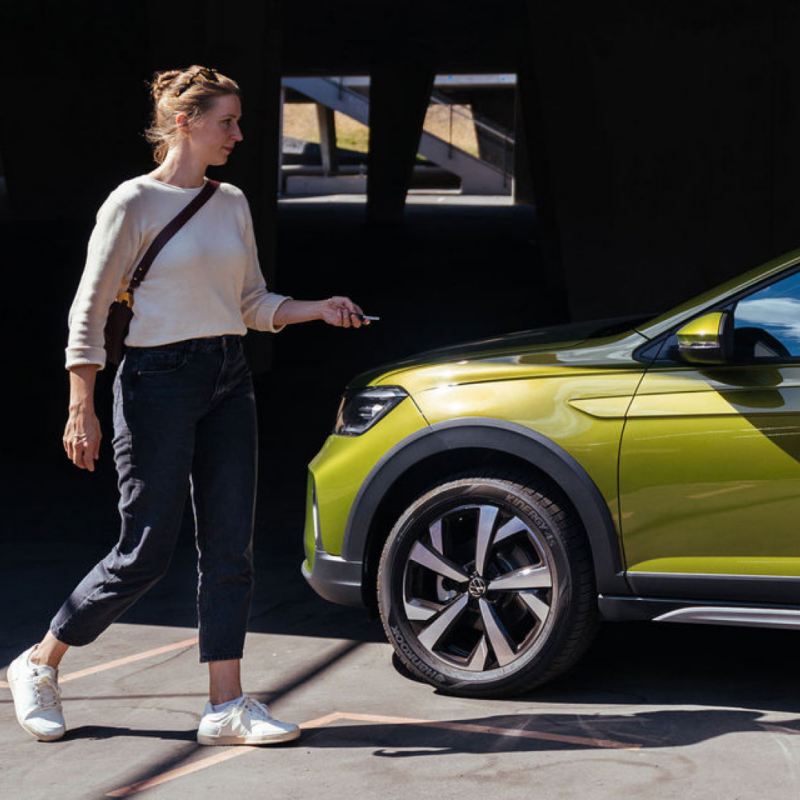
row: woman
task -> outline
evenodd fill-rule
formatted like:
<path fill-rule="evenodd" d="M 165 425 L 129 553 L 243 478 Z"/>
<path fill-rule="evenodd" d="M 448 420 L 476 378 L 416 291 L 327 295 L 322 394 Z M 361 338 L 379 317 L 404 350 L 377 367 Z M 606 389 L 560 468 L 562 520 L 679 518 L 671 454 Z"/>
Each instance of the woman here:
<path fill-rule="evenodd" d="M 197 734 L 201 744 L 264 744 L 298 738 L 299 726 L 274 720 L 266 707 L 241 691 L 240 665 L 252 590 L 251 545 L 255 497 L 256 427 L 252 379 L 241 349 L 246 327 L 277 332 L 289 324 L 319 319 L 338 327 L 361 327 L 361 309 L 345 296 L 319 301 L 297 301 L 268 291 L 259 268 L 249 206 L 240 189 L 222 182 L 202 208 L 170 239 L 136 291 L 125 356 L 114 381 L 114 451 L 120 489 L 121 534 L 117 546 L 87 575 L 57 613 L 43 639 L 14 660 L 7 671 L 18 720 L 25 730 L 40 740 L 55 741 L 66 733 L 56 672 L 66 649 L 90 643 L 162 576 L 169 565 L 189 487 L 194 507 L 199 561 L 198 605 L 200 661 L 209 663 L 210 695 Z M 242 137 L 240 91 L 235 81 L 207 68 L 197 67 L 158 73 L 151 87 L 154 104 L 153 122 L 146 135 L 155 147 L 156 169 L 117 186 L 99 210 L 89 245 L 86 266 L 71 310 L 66 365 L 70 373 L 70 407 L 63 443 L 68 456 L 80 468 L 93 471 L 102 438 L 93 402 L 96 372 L 105 365 L 103 331 L 110 302 L 128 286 L 134 269 L 155 237 L 206 185 L 206 167 L 224 165 Z"/>

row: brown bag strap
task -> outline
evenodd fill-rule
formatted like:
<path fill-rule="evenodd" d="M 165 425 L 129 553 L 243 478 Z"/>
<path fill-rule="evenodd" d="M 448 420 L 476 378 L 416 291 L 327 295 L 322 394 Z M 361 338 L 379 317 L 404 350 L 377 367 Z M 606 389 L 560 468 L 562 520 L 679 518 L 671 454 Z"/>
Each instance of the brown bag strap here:
<path fill-rule="evenodd" d="M 199 194 L 172 220 L 165 227 L 152 242 L 133 274 L 127 293 L 139 286 L 157 255 L 166 244 L 191 217 L 208 201 L 219 185 L 218 181 L 209 179 Z"/>

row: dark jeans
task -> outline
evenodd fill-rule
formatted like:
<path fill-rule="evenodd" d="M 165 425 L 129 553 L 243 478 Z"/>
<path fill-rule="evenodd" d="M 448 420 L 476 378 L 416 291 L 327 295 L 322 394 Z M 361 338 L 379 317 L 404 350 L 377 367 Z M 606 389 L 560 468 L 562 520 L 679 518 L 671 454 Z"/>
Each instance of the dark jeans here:
<path fill-rule="evenodd" d="M 51 633 L 68 645 L 84 645 L 92 641 L 165 574 L 172 556 L 190 486 L 195 518 L 199 581 L 197 602 L 201 662 L 241 658 L 252 592 L 252 535 L 254 515 L 257 455 L 255 406 L 252 379 L 239 335 L 188 340 L 162 346 L 128 349 L 114 381 L 114 455 L 119 478 L 121 526 L 120 540 L 80 583 L 52 620 Z"/>

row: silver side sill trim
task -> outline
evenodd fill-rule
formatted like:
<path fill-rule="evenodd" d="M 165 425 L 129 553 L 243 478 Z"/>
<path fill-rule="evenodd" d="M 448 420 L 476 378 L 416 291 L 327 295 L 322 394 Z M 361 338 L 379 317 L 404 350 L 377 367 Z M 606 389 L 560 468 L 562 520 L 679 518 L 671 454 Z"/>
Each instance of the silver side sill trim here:
<path fill-rule="evenodd" d="M 735 607 L 696 606 L 675 610 L 654 618 L 654 621 L 743 626 L 749 626 L 765 628 L 794 629 L 800 629 L 800 610 Z"/>
<path fill-rule="evenodd" d="M 716 579 L 746 581 L 756 581 L 765 580 L 772 581 L 776 580 L 792 582 L 800 581 L 800 576 L 748 574 L 704 573 L 655 572 L 630 570 L 625 573 L 632 579 L 653 577 L 656 578 L 665 578 L 688 579 L 696 578 L 703 579 Z"/>

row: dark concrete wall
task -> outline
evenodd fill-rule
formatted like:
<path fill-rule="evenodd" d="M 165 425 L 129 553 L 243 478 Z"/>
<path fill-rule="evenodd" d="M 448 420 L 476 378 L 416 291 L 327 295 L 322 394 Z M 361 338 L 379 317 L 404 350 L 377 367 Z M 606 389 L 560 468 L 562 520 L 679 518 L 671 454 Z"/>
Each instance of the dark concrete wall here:
<path fill-rule="evenodd" d="M 106 193 L 126 177 L 137 174 L 148 161 L 148 148 L 140 135 L 147 112 L 147 95 L 142 82 L 149 75 L 150 49 L 149 23 L 142 4 L 97 4 L 89 9 L 79 3 L 33 2 L 24 4 L 4 3 L 0 12 L 0 55 L 4 77 L 3 110 L 0 116 L 0 148 L 3 153 L 12 212 L 17 219 L 85 219 L 93 215 Z"/>
<path fill-rule="evenodd" d="M 800 64 L 790 53 L 800 31 L 797 4 L 778 0 L 705 0 L 696 3 L 612 1 L 598 4 L 530 0 L 532 66 L 540 96 L 555 226 L 573 315 L 582 316 L 631 311 L 644 305 L 661 307 L 800 244 L 800 209 L 793 187 L 799 174 L 796 143 L 800 134 Z"/>
<path fill-rule="evenodd" d="M 566 286 L 572 315 L 584 317 L 663 307 L 800 243 L 797 200 L 800 66 L 792 51 L 800 29 L 800 5 L 792 0 L 698 0 L 691 2 L 533 0 L 504 3 L 404 0 L 345 0 L 334 5 L 206 0 L 191 7 L 154 3 L 5 3 L 0 16 L 6 95 L 0 137 L 12 207 L 17 219 L 90 219 L 108 190 L 127 177 L 150 168 L 149 150 L 140 135 L 149 111 L 143 81 L 156 69 L 203 61 L 240 79 L 246 99 L 243 124 L 247 145 L 215 176 L 237 182 L 248 194 L 258 224 L 262 263 L 269 279 L 274 275 L 277 84 L 280 74 L 357 72 L 388 75 L 409 63 L 438 71 L 517 71 L 520 77 L 517 125 L 525 151 L 516 155 L 531 183 L 520 196 L 538 203 L 541 239 L 554 280 Z M 385 123 L 372 159 L 387 164 L 394 151 L 386 96 L 375 99 Z M 525 262 L 517 265 L 520 286 L 536 295 Z M 385 186 L 399 183 L 384 170 Z"/>

